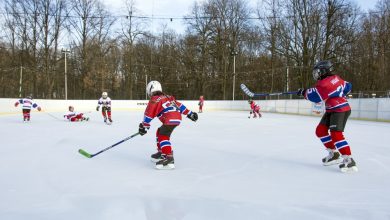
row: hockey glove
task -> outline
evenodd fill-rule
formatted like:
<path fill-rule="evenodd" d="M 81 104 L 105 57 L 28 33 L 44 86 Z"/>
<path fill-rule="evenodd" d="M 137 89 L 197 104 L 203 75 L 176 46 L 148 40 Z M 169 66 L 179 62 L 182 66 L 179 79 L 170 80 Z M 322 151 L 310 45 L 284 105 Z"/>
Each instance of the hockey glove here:
<path fill-rule="evenodd" d="M 190 120 L 194 121 L 194 122 L 198 120 L 198 114 L 196 112 L 192 112 L 187 115 L 187 116 Z"/>
<path fill-rule="evenodd" d="M 19 102 L 16 102 L 14 105 L 16 108 L 19 104 Z"/>
<path fill-rule="evenodd" d="M 301 89 L 298 89 L 297 94 L 299 96 L 304 96 L 306 91 L 307 90 L 303 88 L 299 88 Z"/>
<path fill-rule="evenodd" d="M 96 109 L 96 111 L 99 111 L 99 107 L 101 106 L 97 106 Z"/>
<path fill-rule="evenodd" d="M 139 134 L 142 136 L 146 134 L 147 132 L 147 130 L 141 122 L 139 125 Z"/>

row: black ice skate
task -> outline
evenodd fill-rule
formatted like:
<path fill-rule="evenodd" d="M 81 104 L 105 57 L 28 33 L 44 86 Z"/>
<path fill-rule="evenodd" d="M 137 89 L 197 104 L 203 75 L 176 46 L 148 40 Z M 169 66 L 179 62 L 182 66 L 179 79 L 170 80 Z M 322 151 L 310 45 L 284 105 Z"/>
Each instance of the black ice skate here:
<path fill-rule="evenodd" d="M 346 173 L 351 173 L 358 172 L 358 167 L 357 169 L 356 163 L 351 156 L 343 156 L 344 158 L 343 162 L 339 166 L 341 172 Z"/>
<path fill-rule="evenodd" d="M 162 157 L 162 153 L 160 152 L 158 152 L 151 155 L 151 161 L 155 163 L 165 158 Z"/>
<path fill-rule="evenodd" d="M 329 153 L 327 157 L 323 158 L 322 161 L 324 166 L 328 166 L 332 165 L 339 164 L 342 162 L 342 159 L 339 152 L 335 151 L 331 149 L 327 149 Z"/>
<path fill-rule="evenodd" d="M 156 169 L 163 170 L 168 170 L 173 169 L 175 168 L 174 164 L 174 160 L 173 155 L 166 155 L 162 154 L 161 157 L 164 159 L 162 159 L 157 162 L 156 163 Z"/>

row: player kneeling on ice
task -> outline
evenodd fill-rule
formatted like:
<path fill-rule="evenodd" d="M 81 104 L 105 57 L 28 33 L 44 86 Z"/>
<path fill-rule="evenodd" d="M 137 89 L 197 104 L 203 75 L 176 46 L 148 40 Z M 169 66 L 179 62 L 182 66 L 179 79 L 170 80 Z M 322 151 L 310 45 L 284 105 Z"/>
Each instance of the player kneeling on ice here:
<path fill-rule="evenodd" d="M 302 96 L 306 99 L 314 103 L 325 102 L 326 111 L 316 129 L 316 134 L 326 148 L 329 153 L 327 157 L 323 158 L 322 161 L 325 166 L 341 163 L 339 167 L 342 172 L 357 172 L 358 170 L 355 162 L 351 156 L 351 152 L 350 147 L 343 134 L 347 120 L 351 113 L 351 109 L 346 98 L 347 94 L 351 91 L 352 85 L 333 73 L 333 64 L 329 61 L 320 61 L 314 66 L 313 73 L 313 77 L 317 82 L 315 87 L 307 89 L 299 89 L 297 94 Z"/>
<path fill-rule="evenodd" d="M 102 114 L 105 123 L 109 124 L 113 122 L 111 118 L 111 100 L 108 96 L 107 92 L 103 92 L 102 95 L 102 97 L 98 100 L 98 104 L 96 108 L 97 112 L 102 104 Z M 108 119 L 108 123 L 107 121 Z"/>
<path fill-rule="evenodd" d="M 69 110 L 64 116 L 64 118 L 71 122 L 86 121 L 87 121 L 90 119 L 87 117 L 82 116 L 85 114 L 81 113 L 78 113 L 74 111 L 74 107 L 73 106 L 69 106 L 68 108 Z"/>
<path fill-rule="evenodd" d="M 260 112 L 260 107 L 257 103 L 252 100 L 249 100 L 248 102 L 250 105 L 251 110 L 250 112 L 250 116 L 248 116 L 249 119 L 252 114 L 253 114 L 253 118 L 262 117 L 261 113 Z"/>
<path fill-rule="evenodd" d="M 143 121 L 139 125 L 139 131 L 140 135 L 146 134 L 152 120 L 157 116 L 163 125 L 157 129 L 156 135 L 157 137 L 157 153 L 151 155 L 151 160 L 156 163 L 156 169 L 175 169 L 174 160 L 170 138 L 173 131 L 180 123 L 182 118 L 181 114 L 185 115 L 193 121 L 197 121 L 198 117 L 197 113 L 193 112 L 189 110 L 172 96 L 163 94 L 161 84 L 157 81 L 150 81 L 146 88 L 147 94 L 151 97 L 145 111 Z"/>
<path fill-rule="evenodd" d="M 13 105 L 16 107 L 20 104 L 22 105 L 22 107 L 23 121 L 26 122 L 30 121 L 30 113 L 32 108 L 37 108 L 38 111 L 41 111 L 41 107 L 39 107 L 34 101 L 33 103 L 33 99 L 32 95 L 28 95 L 26 98 L 20 99 Z"/>

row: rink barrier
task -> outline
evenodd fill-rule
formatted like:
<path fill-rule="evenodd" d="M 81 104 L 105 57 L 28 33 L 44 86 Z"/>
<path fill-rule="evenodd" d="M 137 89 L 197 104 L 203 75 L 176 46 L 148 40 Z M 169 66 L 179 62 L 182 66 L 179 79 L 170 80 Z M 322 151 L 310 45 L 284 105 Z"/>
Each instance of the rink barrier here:
<path fill-rule="evenodd" d="M 365 99 L 348 99 L 352 109 L 351 118 L 367 120 L 390 122 L 390 98 L 367 98 Z M 288 100 L 255 100 L 261 107 L 261 112 L 266 112 L 303 115 L 317 116 L 321 116 L 325 106 L 318 105 L 302 99 L 290 99 Z M 90 111 L 96 111 L 97 100 L 50 100 L 36 99 L 35 102 L 46 112 L 67 112 L 70 105 L 75 106 L 75 111 L 81 112 Z M 203 109 L 205 112 L 210 111 L 249 111 L 249 105 L 246 100 L 234 101 L 207 101 L 206 99 Z M 112 105 L 112 111 L 142 111 L 146 108 L 148 101 L 146 100 L 113 100 Z M 18 99 L 0 98 L 0 115 L 6 115 L 17 114 L 21 112 L 21 106 L 14 107 L 14 104 Z M 186 105 L 190 110 L 197 111 L 198 109 L 198 101 L 190 100 L 185 100 L 181 102 Z M 37 111 L 36 109 L 32 111 Z"/>

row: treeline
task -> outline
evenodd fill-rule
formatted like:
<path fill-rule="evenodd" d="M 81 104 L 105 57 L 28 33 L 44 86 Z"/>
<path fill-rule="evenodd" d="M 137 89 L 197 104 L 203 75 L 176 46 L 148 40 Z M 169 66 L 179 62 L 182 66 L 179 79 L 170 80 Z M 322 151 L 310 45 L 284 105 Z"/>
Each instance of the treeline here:
<path fill-rule="evenodd" d="M 94 99 L 106 90 L 113 99 L 145 99 L 145 83 L 155 79 L 162 83 L 164 91 L 175 95 L 180 99 L 196 99 L 202 94 L 207 99 L 229 100 L 233 98 L 238 99 L 245 98 L 239 90 L 240 83 L 244 83 L 257 92 L 270 92 L 294 90 L 313 85 L 312 67 L 319 60 L 328 59 L 334 62 L 337 73 L 352 83 L 354 93 L 380 91 L 384 95 L 390 91 L 390 0 L 378 0 L 374 10 L 367 12 L 360 10 L 353 0 L 260 0 L 257 8 L 250 8 L 245 0 L 210 0 L 193 4 L 191 13 L 181 19 L 186 28 L 186 33 L 180 33 L 162 26 L 158 33 L 150 29 L 151 23 L 157 23 L 156 18 L 142 16 L 133 0 L 127 0 L 125 4 L 126 14 L 118 15 L 107 10 L 100 0 L 3 0 L 1 4 L 0 65 L 0 97 L 18 97 L 32 93 L 35 98 L 70 99 Z"/>

